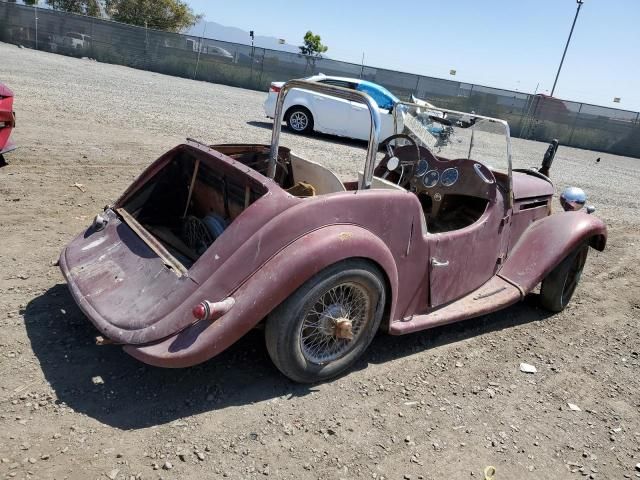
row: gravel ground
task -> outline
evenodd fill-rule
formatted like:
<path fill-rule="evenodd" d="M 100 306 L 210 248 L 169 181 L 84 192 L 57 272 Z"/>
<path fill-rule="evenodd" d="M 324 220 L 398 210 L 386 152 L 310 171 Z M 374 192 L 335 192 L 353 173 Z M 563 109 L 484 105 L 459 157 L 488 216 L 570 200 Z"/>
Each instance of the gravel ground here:
<path fill-rule="evenodd" d="M 93 479 L 308 478 L 441 479 L 482 478 L 485 466 L 496 466 L 495 479 L 640 478 L 640 398 L 639 353 L 640 281 L 639 216 L 640 160 L 561 147 L 552 172 L 559 190 L 570 183 L 582 186 L 610 228 L 609 246 L 603 254 L 592 251 L 573 303 L 561 314 L 551 315 L 538 308 L 535 294 L 509 310 L 447 327 L 399 338 L 379 336 L 352 372 L 328 384 L 300 386 L 285 380 L 270 363 L 260 331 L 252 332 L 225 353 L 203 365 L 179 371 L 145 367 L 116 348 L 93 345 L 94 331 L 73 302 L 54 263 L 62 247 L 106 204 L 113 200 L 148 163 L 187 136 L 211 142 L 269 142 L 271 132 L 262 112 L 263 93 L 198 82 L 24 49 L 0 43 L 0 80 L 15 89 L 18 126 L 14 139 L 20 146 L 0 171 L 0 400 L 0 477 Z M 344 178 L 353 177 L 364 161 L 363 145 L 330 137 L 303 138 L 284 133 L 281 142 L 303 155 L 328 165 Z M 514 158 L 519 165 L 538 165 L 547 145 L 515 139 Z M 537 366 L 533 376 L 518 371 L 520 361 Z M 579 405 L 581 411 L 570 410 L 568 403 Z M 72 184 L 84 184 L 84 193 Z"/>

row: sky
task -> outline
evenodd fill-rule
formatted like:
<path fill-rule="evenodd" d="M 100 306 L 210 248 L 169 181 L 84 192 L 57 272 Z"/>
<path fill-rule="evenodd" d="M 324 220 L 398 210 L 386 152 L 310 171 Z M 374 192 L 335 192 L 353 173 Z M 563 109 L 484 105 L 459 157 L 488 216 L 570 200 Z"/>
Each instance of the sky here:
<path fill-rule="evenodd" d="M 550 93 L 576 10 L 576 0 L 370 0 L 366 1 L 332 0 L 315 1 L 255 0 L 228 1 L 220 0 L 187 0 L 196 13 L 205 14 L 205 20 L 253 31 L 257 34 L 283 38 L 290 44 L 300 44 L 307 29 L 321 35 L 323 43 L 329 47 L 327 54 L 330 58 L 360 63 L 363 55 L 367 65 L 530 93 Z M 554 96 L 566 99 L 631 110 L 640 110 L 640 0 L 584 0 Z M 613 102 L 614 97 L 622 98 L 619 104 Z M 451 69 L 457 70 L 454 78 L 449 73 Z"/>

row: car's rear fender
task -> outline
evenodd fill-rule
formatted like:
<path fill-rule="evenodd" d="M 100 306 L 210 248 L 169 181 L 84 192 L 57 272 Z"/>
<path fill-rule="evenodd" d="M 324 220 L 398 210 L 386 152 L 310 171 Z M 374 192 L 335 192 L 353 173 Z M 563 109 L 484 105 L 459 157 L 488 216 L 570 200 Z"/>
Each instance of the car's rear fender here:
<path fill-rule="evenodd" d="M 607 229 L 602 220 L 584 212 L 564 212 L 551 215 L 535 222 L 522 234 L 499 273 L 501 277 L 515 284 L 526 294 L 530 291 L 554 268 L 570 253 L 578 246 L 584 242 L 600 251 L 604 250 L 607 238 Z"/>
<path fill-rule="evenodd" d="M 325 268 L 342 260 L 355 257 L 368 259 L 384 273 L 388 291 L 388 304 L 385 309 L 392 318 L 397 298 L 398 274 L 393 256 L 382 240 L 364 228 L 353 225 L 333 225 L 310 232 L 289 245 L 274 256 L 232 293 L 235 303 L 230 311 L 216 321 L 201 321 L 162 341 L 148 345 L 126 345 L 125 351 L 145 363 L 163 367 L 186 367 L 206 361 L 229 347 L 256 325 L 305 282 Z"/>

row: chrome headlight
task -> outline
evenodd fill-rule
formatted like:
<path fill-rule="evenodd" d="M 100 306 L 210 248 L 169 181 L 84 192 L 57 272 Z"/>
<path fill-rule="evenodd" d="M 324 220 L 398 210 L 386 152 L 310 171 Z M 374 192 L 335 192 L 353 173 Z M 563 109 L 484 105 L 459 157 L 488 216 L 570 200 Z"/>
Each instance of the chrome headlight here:
<path fill-rule="evenodd" d="M 581 209 L 585 204 L 587 198 L 585 192 L 581 189 L 577 187 L 566 187 L 560 196 L 560 202 L 562 206 L 565 211 L 576 211 Z"/>

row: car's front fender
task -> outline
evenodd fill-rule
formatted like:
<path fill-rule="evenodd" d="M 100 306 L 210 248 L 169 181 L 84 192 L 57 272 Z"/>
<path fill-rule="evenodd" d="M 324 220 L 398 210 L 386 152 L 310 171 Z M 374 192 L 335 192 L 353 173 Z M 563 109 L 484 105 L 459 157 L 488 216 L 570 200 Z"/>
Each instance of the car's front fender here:
<path fill-rule="evenodd" d="M 585 212 L 564 212 L 551 215 L 535 222 L 522 234 L 499 273 L 502 277 L 515 284 L 526 294 L 530 291 L 554 268 L 581 243 L 587 242 L 594 248 L 600 251 L 604 250 L 607 238 L 607 228 L 603 221 Z"/>
<path fill-rule="evenodd" d="M 306 281 L 325 268 L 347 258 L 365 258 L 376 264 L 384 274 L 390 298 L 389 312 L 392 316 L 397 298 L 398 274 L 393 256 L 383 241 L 366 229 L 353 225 L 333 225 L 315 230 L 301 237 L 276 254 L 232 293 L 235 303 L 228 313 L 214 321 L 201 321 L 166 339 L 150 345 L 128 345 L 124 347 L 125 351 L 145 363 L 165 367 L 186 367 L 206 361 L 229 347 L 256 325 Z"/>

